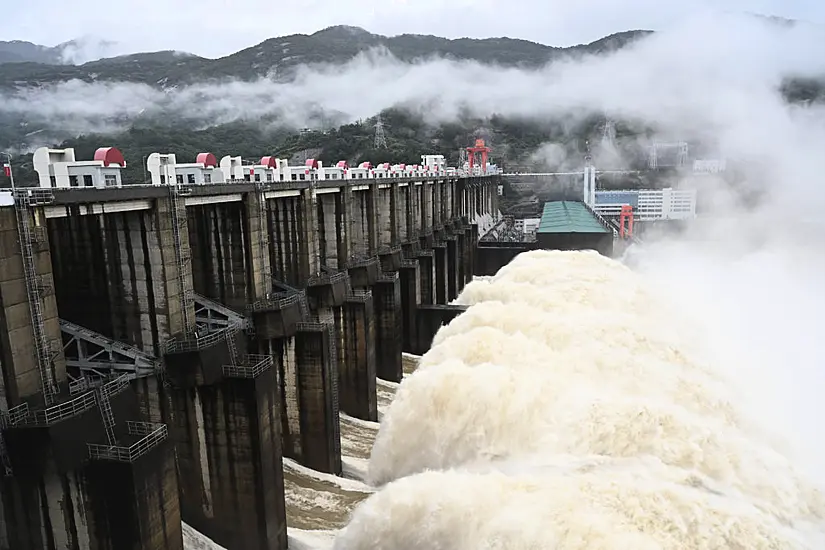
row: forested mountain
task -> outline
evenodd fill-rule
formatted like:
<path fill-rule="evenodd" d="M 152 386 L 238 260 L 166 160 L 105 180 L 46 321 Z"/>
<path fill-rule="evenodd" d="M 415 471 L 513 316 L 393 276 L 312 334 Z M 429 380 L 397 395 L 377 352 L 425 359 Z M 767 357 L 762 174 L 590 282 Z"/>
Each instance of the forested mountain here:
<path fill-rule="evenodd" d="M 440 58 L 468 60 L 491 66 L 537 68 L 557 60 L 590 54 L 598 55 L 618 50 L 651 34 L 648 30 L 618 33 L 585 45 L 559 48 L 511 38 L 451 39 L 422 35 L 382 36 L 354 27 L 336 26 L 308 35 L 292 35 L 273 38 L 217 60 L 171 51 L 132 54 L 78 65 L 67 64 L 56 49 L 25 43 L 0 43 L 0 150 L 29 151 L 42 143 L 77 148 L 78 159 L 90 158 L 97 146 L 114 145 L 123 151 L 128 161 L 127 178 L 143 182 L 143 157 L 154 151 L 176 152 L 181 161 L 192 161 L 198 152 L 211 151 L 217 155 L 230 154 L 252 158 L 271 154 L 298 159 L 310 153 L 327 163 L 340 161 L 417 162 L 422 153 L 445 154 L 452 164 L 458 161 L 458 150 L 481 136 L 494 145 L 494 161 L 513 164 L 526 162 L 537 147 L 548 142 L 558 143 L 566 153 L 581 158 L 586 140 L 598 137 L 603 120 L 597 115 L 574 124 L 516 120 L 494 115 L 484 120 L 467 115 L 450 124 L 428 125 L 399 105 L 383 112 L 389 147 L 373 150 L 375 117 L 344 125 L 331 116 L 332 122 L 301 131 L 274 118 L 252 117 L 217 123 L 170 110 L 116 115 L 90 128 L 79 130 L 78 118 L 64 108 L 58 112 L 26 98 L 64 82 L 96 83 L 115 94 L 122 82 L 141 84 L 161 98 L 170 97 L 187 85 L 219 82 L 231 86 L 247 86 L 241 82 L 260 82 L 261 78 L 290 83 L 299 67 L 316 64 L 340 65 L 360 54 L 381 47 L 403 62 Z M 788 80 L 781 90 L 790 102 L 820 101 L 825 95 L 820 80 Z M 33 181 L 30 154 L 14 159 L 19 182 Z M 649 133 L 650 129 L 617 122 L 617 138 Z M 82 112 L 85 102 L 100 100 L 84 97 L 82 89 L 69 99 Z M 636 158 L 638 151 L 626 151 L 630 159 Z M 325 105 L 318 106 L 323 119 Z"/>

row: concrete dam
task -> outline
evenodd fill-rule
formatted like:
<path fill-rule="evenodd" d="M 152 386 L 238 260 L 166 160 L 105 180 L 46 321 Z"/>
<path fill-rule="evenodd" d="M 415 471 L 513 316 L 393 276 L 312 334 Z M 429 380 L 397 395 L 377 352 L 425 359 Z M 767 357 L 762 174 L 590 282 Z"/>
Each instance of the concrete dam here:
<path fill-rule="evenodd" d="M 464 308 L 448 305 L 472 278 L 480 220 L 497 216 L 498 176 L 409 178 L 271 183 L 249 182 L 203 185 L 133 185 L 116 188 L 16 188 L 0 208 L 0 405 L 2 477 L 0 481 L 0 548 L 14 550 L 182 550 L 182 520 L 229 550 L 271 550 L 287 548 L 283 457 L 324 473 L 342 475 L 339 411 L 362 420 L 377 421 L 376 378 L 398 382 L 402 377 L 402 352 L 424 353 L 438 328 Z"/>

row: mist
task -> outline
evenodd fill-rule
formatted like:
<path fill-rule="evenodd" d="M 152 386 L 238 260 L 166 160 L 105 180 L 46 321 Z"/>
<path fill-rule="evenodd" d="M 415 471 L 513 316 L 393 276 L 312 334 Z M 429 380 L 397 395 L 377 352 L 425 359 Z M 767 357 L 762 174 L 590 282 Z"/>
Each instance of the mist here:
<path fill-rule="evenodd" d="M 385 51 L 371 51 L 342 66 L 303 66 L 290 82 L 279 81 L 276 75 L 251 82 L 231 81 L 165 88 L 130 83 L 73 81 L 35 89 L 20 89 L 0 95 L 0 112 L 48 120 L 72 132 L 117 131 L 142 118 L 168 113 L 201 121 L 205 125 L 238 121 L 276 123 L 297 128 L 317 126 L 319 110 L 334 114 L 337 122 L 356 121 L 395 106 L 410 109 L 432 125 L 456 120 L 465 112 L 483 118 L 496 114 L 519 119 L 579 121 L 595 113 L 652 127 L 662 139 L 713 141 L 719 157 L 738 160 L 747 184 L 768 189 L 758 206 L 732 211 L 723 182 L 717 190 L 720 208 L 697 221 L 687 237 L 660 239 L 634 251 L 638 268 L 652 283 L 666 287 L 676 306 L 693 311 L 708 333 L 708 352 L 736 383 L 755 418 L 785 441 L 803 466 L 824 481 L 825 449 L 818 434 L 818 419 L 825 415 L 820 393 L 825 387 L 819 327 L 825 326 L 824 270 L 821 214 L 825 209 L 820 160 L 825 147 L 825 109 L 821 106 L 788 106 L 778 89 L 786 76 L 817 77 L 825 74 L 825 56 L 821 55 L 824 34 L 821 28 L 799 24 L 790 27 L 746 16 L 702 14 L 611 55 L 558 61 L 540 70 L 530 71 L 434 58 L 412 64 L 401 63 Z M 558 169 L 579 168 L 582 162 L 557 144 L 544 144 L 533 156 Z"/>

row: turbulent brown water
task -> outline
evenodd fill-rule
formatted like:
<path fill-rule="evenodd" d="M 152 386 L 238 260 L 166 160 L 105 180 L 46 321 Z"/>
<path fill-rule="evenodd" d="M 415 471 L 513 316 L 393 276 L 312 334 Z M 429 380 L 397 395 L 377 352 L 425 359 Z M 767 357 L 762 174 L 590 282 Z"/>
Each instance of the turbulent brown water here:
<path fill-rule="evenodd" d="M 520 255 L 494 277 L 473 281 L 458 299 L 470 308 L 436 335 L 431 350 L 416 361 L 407 357 L 407 371 L 416 370 L 399 385 L 378 381 L 380 424 L 341 417 L 344 478 L 320 474 L 285 461 L 290 548 L 352 550 L 483 549 L 632 550 L 705 550 L 728 548 L 742 550 L 819 550 L 825 547 L 825 496 L 741 407 L 741 396 L 728 370 L 705 353 L 703 323 L 672 308 L 654 286 L 626 266 L 595 253 L 535 251 Z"/>
<path fill-rule="evenodd" d="M 291 550 L 331 548 L 336 532 L 346 525 L 355 506 L 367 498 L 375 489 L 364 483 L 368 461 L 379 427 L 379 423 L 363 421 L 341 413 L 340 421 L 341 433 L 341 444 L 345 473 L 344 478 L 327 475 L 308 469 L 287 458 L 284 465 L 285 498 Z M 184 524 L 184 541 L 186 550 L 224 550 L 190 527 Z M 377 384 L 378 410 L 380 419 L 393 400 L 398 384 L 378 379 Z M 402 361 L 405 374 L 411 374 L 417 366 L 418 357 L 406 353 Z"/>

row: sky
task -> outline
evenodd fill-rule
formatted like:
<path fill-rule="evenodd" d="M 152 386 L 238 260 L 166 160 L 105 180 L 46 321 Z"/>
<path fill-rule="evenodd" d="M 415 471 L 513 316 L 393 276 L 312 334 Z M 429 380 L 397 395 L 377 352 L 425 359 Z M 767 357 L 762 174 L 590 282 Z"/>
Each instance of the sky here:
<path fill-rule="evenodd" d="M 5 24 L 0 29 L 0 40 L 24 40 L 50 46 L 80 37 L 91 37 L 118 42 L 108 55 L 167 49 L 186 51 L 208 57 L 219 57 L 258 43 L 268 38 L 296 33 L 311 33 L 331 25 L 344 24 L 358 26 L 379 34 L 392 35 L 407 33 L 432 34 L 452 38 L 509 36 L 556 46 L 565 46 L 589 42 L 618 31 L 637 29 L 664 30 L 685 15 L 707 10 L 745 11 L 805 20 L 816 23 L 825 23 L 825 2 L 814 0 L 582 0 L 380 0 L 304 0 L 273 9 L 274 3 L 269 0 L 119 0 L 102 9 L 98 0 L 73 0 L 71 10 L 63 0 L 30 0 L 22 3 L 2 0 Z"/>

